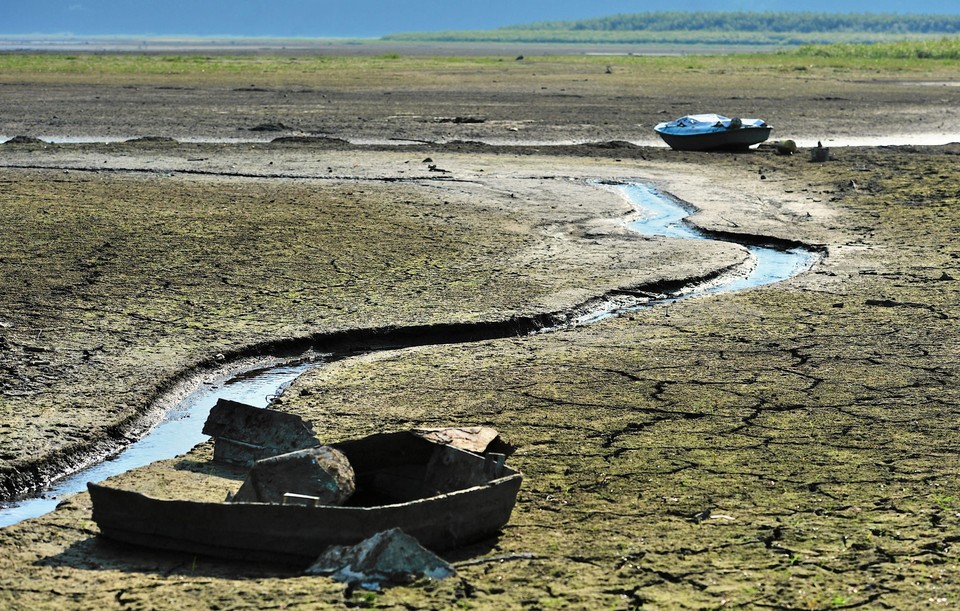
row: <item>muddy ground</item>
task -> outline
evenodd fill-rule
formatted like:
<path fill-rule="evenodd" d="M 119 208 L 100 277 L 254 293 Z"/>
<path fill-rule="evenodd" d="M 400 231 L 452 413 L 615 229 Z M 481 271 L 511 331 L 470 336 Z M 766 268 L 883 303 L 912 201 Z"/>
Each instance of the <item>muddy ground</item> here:
<path fill-rule="evenodd" d="M 537 54 L 429 58 L 390 53 L 388 48 L 381 57 L 358 58 L 320 54 L 279 58 L 208 55 L 154 56 L 118 65 L 115 54 L 71 56 L 53 68 L 46 64 L 31 72 L 14 63 L 0 75 L 0 135 L 111 140 L 160 135 L 185 140 L 270 140 L 275 137 L 300 135 L 341 138 L 354 142 L 382 142 L 475 140 L 499 143 L 549 143 L 627 141 L 642 144 L 659 144 L 651 128 L 657 123 L 690 113 L 713 112 L 734 116 L 763 118 L 775 127 L 775 137 L 825 141 L 846 137 L 960 134 L 960 90 L 954 65 L 864 62 L 773 55 L 728 59 L 723 56 L 657 57 L 645 56 L 570 56 Z"/>
<path fill-rule="evenodd" d="M 458 577 L 370 594 L 280 568 L 232 564 L 120 546 L 98 538 L 85 494 L 64 501 L 55 513 L 0 530 L 0 601 L 9 608 L 308 608 L 332 606 L 431 608 L 735 608 L 954 607 L 958 588 L 956 451 L 959 352 L 955 336 L 960 284 L 957 146 L 835 149 L 828 164 L 763 151 L 742 155 L 684 153 L 622 144 L 511 148 L 452 143 L 409 146 L 351 146 L 329 141 L 218 144 L 156 141 L 87 145 L 7 144 L 0 149 L 0 198 L 6 229 L 0 237 L 3 482 L 8 491 L 130 437 L 153 417 L 150 401 L 182 375 L 291 340 L 314 340 L 343 329 L 497 320 L 540 312 L 562 312 L 615 289 L 699 276 L 740 261 L 740 247 L 633 238 L 619 228 L 630 207 L 590 179 L 644 179 L 698 207 L 697 223 L 709 228 L 779 237 L 825 246 L 828 255 L 811 273 L 773 287 L 685 301 L 558 333 L 382 353 L 346 360 L 306 375 L 282 398 L 281 408 L 309 417 L 323 439 L 333 441 L 382 430 L 466 422 L 496 426 L 519 449 L 511 461 L 526 477 L 512 520 L 495 541 L 454 554 Z M 4 132 L 41 134 L 226 138 L 240 126 L 296 114 L 243 83 L 192 84 L 53 82 L 42 76 L 3 84 Z M 482 110 L 455 83 L 483 83 L 483 73 L 406 92 L 398 109 L 371 99 L 369 87 L 328 86 L 358 108 L 379 107 L 362 121 L 350 122 L 344 109 L 316 132 L 350 139 L 495 140 L 503 127 L 492 115 L 536 117 L 504 131 L 528 142 L 630 140 L 636 132 L 625 85 L 549 104 L 532 74 L 523 91 L 487 92 Z M 774 103 L 744 82 L 700 74 L 705 98 L 803 117 L 836 109 L 812 90 L 861 91 L 880 116 L 937 115 L 957 88 L 943 88 L 944 98 L 903 97 L 904 84 L 862 85 L 817 72 L 815 79 L 785 79 Z M 206 474 L 207 445 L 189 454 L 118 477 L 113 483 L 162 496 L 220 496 L 234 484 Z M 686 75 L 674 95 L 657 89 L 650 110 L 672 96 L 694 95 Z M 422 121 L 412 117 L 483 116 L 483 123 Z M 803 121 L 796 136 L 817 138 L 819 122 Z M 408 76 L 387 71 L 379 83 L 391 88 Z M 14 104 L 12 99 L 35 101 L 33 118 Z"/>

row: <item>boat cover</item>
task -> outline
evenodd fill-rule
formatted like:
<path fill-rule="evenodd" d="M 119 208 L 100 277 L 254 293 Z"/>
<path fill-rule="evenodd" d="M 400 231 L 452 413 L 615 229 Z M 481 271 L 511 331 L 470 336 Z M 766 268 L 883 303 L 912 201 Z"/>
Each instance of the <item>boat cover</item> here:
<path fill-rule="evenodd" d="M 697 114 L 683 116 L 673 121 L 660 123 L 655 127 L 655 131 L 675 135 L 689 135 L 713 133 L 727 130 L 739 120 L 741 128 L 754 128 L 767 127 L 766 122 L 760 119 L 751 119 L 745 118 L 733 119 L 717 114 Z"/>

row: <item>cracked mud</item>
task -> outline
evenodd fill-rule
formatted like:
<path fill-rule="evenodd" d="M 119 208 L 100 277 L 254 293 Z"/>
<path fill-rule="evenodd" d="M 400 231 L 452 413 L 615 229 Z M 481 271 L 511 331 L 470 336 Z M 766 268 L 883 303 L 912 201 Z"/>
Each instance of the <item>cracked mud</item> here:
<path fill-rule="evenodd" d="M 460 423 L 491 424 L 520 449 L 510 462 L 525 473 L 524 485 L 511 522 L 496 541 L 452 555 L 457 578 L 361 595 L 327 579 L 297 576 L 279 567 L 240 565 L 119 546 L 97 537 L 86 494 L 69 498 L 52 514 L 0 530 L 0 603 L 8 608 L 235 608 L 353 606 L 382 608 L 634 608 L 950 608 L 960 590 L 956 435 L 960 423 L 959 356 L 956 333 L 960 287 L 958 146 L 837 150 L 830 163 L 814 164 L 801 156 L 676 154 L 661 149 L 561 147 L 538 152 L 457 145 L 398 150 L 314 144 L 213 145 L 143 142 L 111 145 L 6 145 L 2 151 L 0 205 L 8 222 L 2 245 L 2 466 L 7 474 L 96 439 L 132 434 L 153 396 L 184 370 L 279 340 L 356 327 L 487 320 L 562 308 L 609 289 L 673 280 L 738 257 L 736 249 L 631 238 L 617 228 L 630 209 L 617 197 L 585 185 L 586 178 L 644 178 L 698 207 L 694 221 L 708 229 L 823 244 L 829 254 L 811 273 L 764 289 L 694 299 L 552 334 L 386 352 L 340 361 L 302 377 L 279 405 L 312 420 L 321 438 L 332 441 L 382 430 Z M 117 477 L 114 483 L 160 496 L 221 498 L 239 483 L 210 469 L 208 444 L 189 454 Z M 450 174 L 429 171 L 427 158 Z"/>

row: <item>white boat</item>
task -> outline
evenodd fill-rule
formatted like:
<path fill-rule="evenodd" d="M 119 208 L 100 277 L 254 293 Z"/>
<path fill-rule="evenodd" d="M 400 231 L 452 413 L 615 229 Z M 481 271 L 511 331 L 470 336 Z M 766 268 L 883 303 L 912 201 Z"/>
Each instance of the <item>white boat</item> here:
<path fill-rule="evenodd" d="M 654 129 L 672 149 L 684 151 L 729 150 L 745 149 L 767 140 L 773 128 L 761 119 L 730 118 L 716 114 L 697 114 L 684 116 L 672 121 L 659 123 Z"/>

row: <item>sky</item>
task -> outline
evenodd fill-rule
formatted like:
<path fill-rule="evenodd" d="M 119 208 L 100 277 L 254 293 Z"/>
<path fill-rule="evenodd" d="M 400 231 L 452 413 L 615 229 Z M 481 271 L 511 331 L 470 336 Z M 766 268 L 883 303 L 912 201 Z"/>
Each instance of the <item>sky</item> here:
<path fill-rule="evenodd" d="M 843 12 L 960 14 L 960 0 L 806 0 L 802 3 L 788 0 L 528 0 L 318 0 L 0 0 L 0 34 L 149 35 L 316 37 L 376 37 L 395 32 L 484 29 L 548 20 L 567 20 L 660 10 L 693 11 L 713 11 L 717 10 Z"/>

